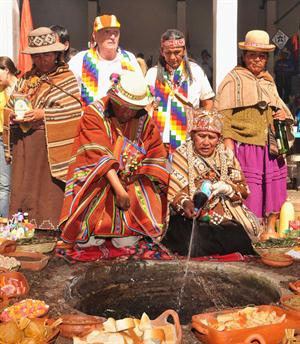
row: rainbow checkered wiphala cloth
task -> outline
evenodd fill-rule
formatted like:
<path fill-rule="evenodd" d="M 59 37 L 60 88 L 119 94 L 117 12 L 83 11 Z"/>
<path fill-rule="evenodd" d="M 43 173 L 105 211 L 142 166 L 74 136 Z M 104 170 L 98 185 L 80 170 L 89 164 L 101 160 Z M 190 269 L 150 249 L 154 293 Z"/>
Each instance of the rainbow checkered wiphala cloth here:
<path fill-rule="evenodd" d="M 81 96 L 81 100 L 83 107 L 83 109 L 88 105 L 96 100 L 97 100 L 98 88 L 99 83 L 100 83 L 98 66 L 99 58 L 96 47 L 92 49 L 89 49 L 86 53 L 83 58 L 82 69 L 82 75 Z M 120 48 L 119 47 L 118 51 L 121 55 L 121 68 L 124 70 L 129 70 L 134 71 L 134 67 L 131 63 L 130 58 L 126 51 Z"/>
<path fill-rule="evenodd" d="M 187 121 L 184 106 L 176 97 L 173 92 L 176 88 L 176 91 L 185 97 L 187 97 L 188 89 L 188 83 L 183 63 L 182 62 L 175 72 L 171 81 L 169 75 L 165 70 L 164 75 L 164 81 L 162 82 L 156 79 L 155 88 L 155 98 L 159 97 L 160 101 L 157 110 L 154 111 L 153 118 L 162 136 L 164 131 L 167 111 L 168 111 L 168 102 L 170 96 L 170 148 L 171 152 L 181 145 L 186 139 L 187 131 Z"/>

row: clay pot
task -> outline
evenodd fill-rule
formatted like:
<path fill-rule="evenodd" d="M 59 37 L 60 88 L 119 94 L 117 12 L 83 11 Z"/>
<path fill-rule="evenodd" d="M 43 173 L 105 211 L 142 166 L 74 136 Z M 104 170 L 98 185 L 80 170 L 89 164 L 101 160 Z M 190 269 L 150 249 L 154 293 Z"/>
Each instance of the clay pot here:
<path fill-rule="evenodd" d="M 16 252 L 11 252 L 3 255 L 5 255 L 11 257 L 13 257 L 20 261 L 21 265 L 21 269 L 29 270 L 34 271 L 39 271 L 43 269 L 47 264 L 49 259 L 49 256 L 36 252 L 30 252 L 14 251 Z"/>
<path fill-rule="evenodd" d="M 300 280 L 298 280 L 294 282 L 290 282 L 289 285 L 290 288 L 294 293 L 299 294 L 300 294 Z"/>
<path fill-rule="evenodd" d="M 298 317 L 277 306 L 262 305 L 257 307 L 260 311 L 275 312 L 277 316 L 281 316 L 286 313 L 286 319 L 280 323 L 265 325 L 257 325 L 256 327 L 219 331 L 212 327 L 206 325 L 201 321 L 206 320 L 215 320 L 217 316 L 221 314 L 232 313 L 233 309 L 211 313 L 205 313 L 192 316 L 192 329 L 197 338 L 202 342 L 209 344 L 226 344 L 230 343 L 243 344 L 249 344 L 253 343 L 262 344 L 277 344 L 282 341 L 286 328 L 293 328 L 298 327 L 299 321 Z"/>
<path fill-rule="evenodd" d="M 60 325 L 60 334 L 64 337 L 69 338 L 73 338 L 74 336 L 78 336 L 82 337 L 88 334 L 94 330 L 100 327 L 101 329 L 103 323 L 106 319 L 102 317 L 87 315 L 68 314 L 61 317 L 62 321 Z"/>
<path fill-rule="evenodd" d="M 285 267 L 290 265 L 293 264 L 294 260 L 291 256 L 284 254 L 277 253 L 279 254 L 271 253 L 267 253 L 262 255 L 261 256 L 261 261 L 265 264 L 272 267 Z"/>
<path fill-rule="evenodd" d="M 180 323 L 179 317 L 176 311 L 170 309 L 165 311 L 158 317 L 154 320 L 151 321 L 152 325 L 155 326 L 159 327 L 162 326 L 169 324 L 168 319 L 170 317 L 172 317 L 174 325 L 176 330 L 176 334 L 177 338 L 175 343 L 173 344 L 180 344 L 182 341 L 182 331 Z"/>
<path fill-rule="evenodd" d="M 300 295 L 288 294 L 290 295 L 283 295 L 280 299 L 280 303 L 293 314 L 299 317 L 300 315 Z M 299 307 L 293 307 L 293 305 L 289 303 L 292 299 L 296 301 L 298 306 Z"/>
<path fill-rule="evenodd" d="M 17 245 L 15 240 L 12 240 L 0 239 L 0 254 L 8 253 L 13 252 L 16 250 L 16 245 Z"/>

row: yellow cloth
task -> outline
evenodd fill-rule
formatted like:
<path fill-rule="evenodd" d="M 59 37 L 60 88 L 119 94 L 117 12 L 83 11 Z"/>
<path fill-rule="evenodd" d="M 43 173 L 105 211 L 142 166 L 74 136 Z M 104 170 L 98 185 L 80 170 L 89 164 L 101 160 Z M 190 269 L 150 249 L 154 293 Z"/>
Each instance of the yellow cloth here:
<path fill-rule="evenodd" d="M 0 134 L 2 134 L 3 130 L 3 126 L 4 112 L 4 108 L 6 104 L 7 100 L 7 96 L 5 90 L 4 90 L 0 92 Z"/>

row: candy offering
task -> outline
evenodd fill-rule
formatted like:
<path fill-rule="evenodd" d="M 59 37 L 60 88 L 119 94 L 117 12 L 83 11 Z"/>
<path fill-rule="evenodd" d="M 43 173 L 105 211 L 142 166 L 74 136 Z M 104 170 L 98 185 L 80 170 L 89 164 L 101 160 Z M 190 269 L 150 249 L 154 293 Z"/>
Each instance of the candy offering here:
<path fill-rule="evenodd" d="M 1 313 L 0 318 L 3 321 L 16 320 L 25 317 L 30 318 L 34 318 L 42 316 L 48 312 L 49 307 L 44 301 L 38 300 L 29 299 L 25 299 L 9 307 L 8 307 Z"/>
<path fill-rule="evenodd" d="M 28 213 L 24 213 L 20 210 L 19 212 L 13 215 L 11 220 L 7 220 L 7 222 L 6 223 L 0 222 L 0 238 L 2 238 L 10 240 L 17 240 L 27 238 L 32 238 L 34 235 L 34 225 L 30 223 L 28 223 Z"/>

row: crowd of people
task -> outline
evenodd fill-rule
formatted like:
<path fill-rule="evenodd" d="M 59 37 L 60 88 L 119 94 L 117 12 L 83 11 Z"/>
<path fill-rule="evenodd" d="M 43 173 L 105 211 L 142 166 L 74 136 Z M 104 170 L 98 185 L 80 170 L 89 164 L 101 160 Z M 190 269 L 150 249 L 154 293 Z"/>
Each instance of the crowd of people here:
<path fill-rule="evenodd" d="M 61 25 L 34 29 L 28 36 L 28 47 L 22 52 L 32 56 L 32 68 L 19 79 L 17 69 L 9 58 L 0 56 L 0 165 L 1 215 L 8 217 L 20 210 L 28 212 L 30 221 L 39 229 L 61 229 L 61 248 L 99 246 L 108 238 L 116 248 L 132 246 L 145 237 L 162 243 L 174 253 L 187 255 L 193 237 L 192 256 L 232 253 L 254 254 L 251 242 L 257 240 L 265 221 L 267 227 L 275 226 L 276 217 L 286 197 L 286 183 L 287 169 L 284 156 L 272 152 L 270 137 L 274 137 L 274 120 L 284 121 L 289 134 L 293 118 L 288 108 L 278 94 L 273 78 L 266 70 L 268 56 L 276 47 L 270 43 L 267 31 L 251 30 L 239 45 L 242 54 L 240 63 L 226 76 L 215 94 L 203 69 L 188 57 L 184 33 L 172 28 L 161 35 L 158 63 L 147 71 L 142 55 L 137 59 L 132 53 L 119 47 L 121 25 L 115 15 L 96 16 L 88 50 L 77 52 L 70 48 L 68 33 Z"/>

